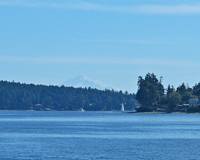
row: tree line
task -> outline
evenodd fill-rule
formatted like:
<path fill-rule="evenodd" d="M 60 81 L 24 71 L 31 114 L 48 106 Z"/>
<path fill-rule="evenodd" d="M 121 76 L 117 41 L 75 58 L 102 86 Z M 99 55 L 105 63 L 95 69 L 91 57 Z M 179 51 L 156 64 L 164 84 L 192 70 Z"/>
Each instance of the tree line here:
<path fill-rule="evenodd" d="M 199 98 L 200 100 L 200 83 L 199 83 L 192 87 L 190 87 L 184 83 L 183 83 L 179 86 L 176 89 L 174 86 L 170 85 L 169 84 L 167 88 L 164 88 L 164 86 L 162 83 L 162 77 L 158 78 L 157 77 L 156 75 L 152 73 L 148 73 L 144 78 L 140 76 L 138 80 L 138 90 L 136 95 L 136 99 L 140 102 L 141 106 L 137 108 L 138 112 L 150 112 L 154 111 L 163 110 L 167 112 L 181 111 L 190 112 L 200 112 L 200 106 L 196 105 L 194 106 L 190 106 L 188 102 L 192 99 L 198 101 Z"/>
<path fill-rule="evenodd" d="M 0 81 L 0 109 L 3 110 L 43 110 L 74 111 L 80 110 L 82 108 L 88 111 L 103 111 L 120 110 L 122 102 L 127 110 L 133 110 L 135 103 L 135 95 L 127 92 L 123 93 L 122 91 L 106 90 L 100 90 L 89 88 L 77 88 L 61 86 L 51 86 L 30 84 L 16 83 L 17 82 Z"/>

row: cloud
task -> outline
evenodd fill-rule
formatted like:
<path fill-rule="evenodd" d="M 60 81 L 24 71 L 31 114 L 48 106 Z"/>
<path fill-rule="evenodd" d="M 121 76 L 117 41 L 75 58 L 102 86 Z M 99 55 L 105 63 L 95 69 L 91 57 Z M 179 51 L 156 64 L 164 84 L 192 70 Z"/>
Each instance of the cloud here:
<path fill-rule="evenodd" d="M 138 58 L 116 57 L 93 57 L 89 56 L 67 57 L 54 57 L 46 56 L 40 57 L 12 56 L 0 56 L 0 63 L 3 64 L 3 63 L 10 64 L 16 64 L 33 65 L 37 64 L 42 65 L 68 65 L 72 64 L 77 65 L 127 65 L 144 66 L 173 67 L 184 67 L 186 63 L 188 65 L 186 66 L 195 67 L 199 67 L 199 64 L 192 61 L 186 60 L 169 59 L 163 58 L 153 58 L 155 59 L 147 58 Z"/>
<path fill-rule="evenodd" d="M 160 14 L 200 14 L 200 4 L 178 4 L 176 5 L 146 5 L 140 6 L 137 8 L 139 12 L 143 13 Z"/>
<path fill-rule="evenodd" d="M 111 12 L 137 14 L 200 14 L 200 3 L 186 4 L 173 4 L 169 5 L 163 4 L 153 4 L 127 5 L 118 5 L 109 3 L 105 4 L 98 3 L 85 1 L 58 1 L 60 0 L 52 2 L 45 0 L 0 0 L 0 6 L 10 6 L 27 7 L 44 8 L 57 9 L 61 9 L 69 11 L 78 11 L 99 12 Z"/>
<path fill-rule="evenodd" d="M 117 45 L 121 44 L 136 45 L 175 45 L 175 43 L 174 42 L 155 40 L 149 39 L 145 40 L 141 39 L 95 39 L 97 40 L 91 39 L 93 40 L 89 39 L 79 39 L 77 40 L 76 41 L 76 42 L 87 43 L 92 44 L 90 43 L 105 44 L 113 45 L 111 44 Z"/>

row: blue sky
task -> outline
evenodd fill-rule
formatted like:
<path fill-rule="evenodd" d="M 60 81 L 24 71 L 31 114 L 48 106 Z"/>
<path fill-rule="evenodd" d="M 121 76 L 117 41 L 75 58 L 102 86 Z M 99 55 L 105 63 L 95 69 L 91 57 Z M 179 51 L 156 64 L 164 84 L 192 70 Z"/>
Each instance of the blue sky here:
<path fill-rule="evenodd" d="M 173 1 L 155 0 L 53 0 L 0 0 L 0 79 L 7 80 L 12 80 L 30 83 L 55 84 L 60 84 L 65 81 L 79 75 L 85 75 L 93 79 L 100 81 L 107 86 L 119 89 L 127 90 L 132 92 L 137 90 L 137 76 L 144 75 L 148 72 L 153 72 L 159 76 L 163 76 L 165 85 L 172 84 L 176 86 L 181 83 L 185 82 L 191 85 L 200 81 L 200 53 L 199 41 L 200 39 L 200 2 L 196 0 L 175 0 Z"/>

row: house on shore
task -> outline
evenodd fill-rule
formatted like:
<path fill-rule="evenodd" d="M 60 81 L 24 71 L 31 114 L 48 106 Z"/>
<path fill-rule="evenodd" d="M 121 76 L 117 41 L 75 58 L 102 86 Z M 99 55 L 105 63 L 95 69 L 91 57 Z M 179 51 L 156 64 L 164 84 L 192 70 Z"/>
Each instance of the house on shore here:
<path fill-rule="evenodd" d="M 183 104 L 181 105 L 177 105 L 175 109 L 176 112 L 187 112 L 187 111 L 190 106 L 190 104 Z"/>
<path fill-rule="evenodd" d="M 178 105 L 175 109 L 175 111 L 180 112 L 200 112 L 200 99 L 198 98 L 193 98 L 189 99 L 189 100 L 187 104 Z"/>
<path fill-rule="evenodd" d="M 190 100 L 189 98 L 189 103 L 190 107 L 196 107 L 200 106 L 200 99 L 198 98 L 191 98 Z"/>

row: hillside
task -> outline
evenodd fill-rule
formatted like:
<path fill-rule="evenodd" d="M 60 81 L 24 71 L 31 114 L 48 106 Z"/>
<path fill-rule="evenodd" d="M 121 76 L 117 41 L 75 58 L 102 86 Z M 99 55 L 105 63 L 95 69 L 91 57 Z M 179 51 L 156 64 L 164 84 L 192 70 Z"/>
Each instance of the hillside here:
<path fill-rule="evenodd" d="M 81 109 L 79 108 L 83 108 L 88 111 L 102 111 L 121 110 L 121 104 L 124 103 L 126 110 L 131 110 L 134 108 L 135 100 L 135 96 L 131 94 L 113 91 L 114 90 L 109 90 L 101 91 L 96 89 L 86 88 L 81 88 L 50 86 L 41 85 L 27 84 L 18 83 L 14 82 L 0 81 L 0 109 L 3 110 L 52 110 L 65 111 L 63 110 L 70 111 L 76 111 Z"/>

